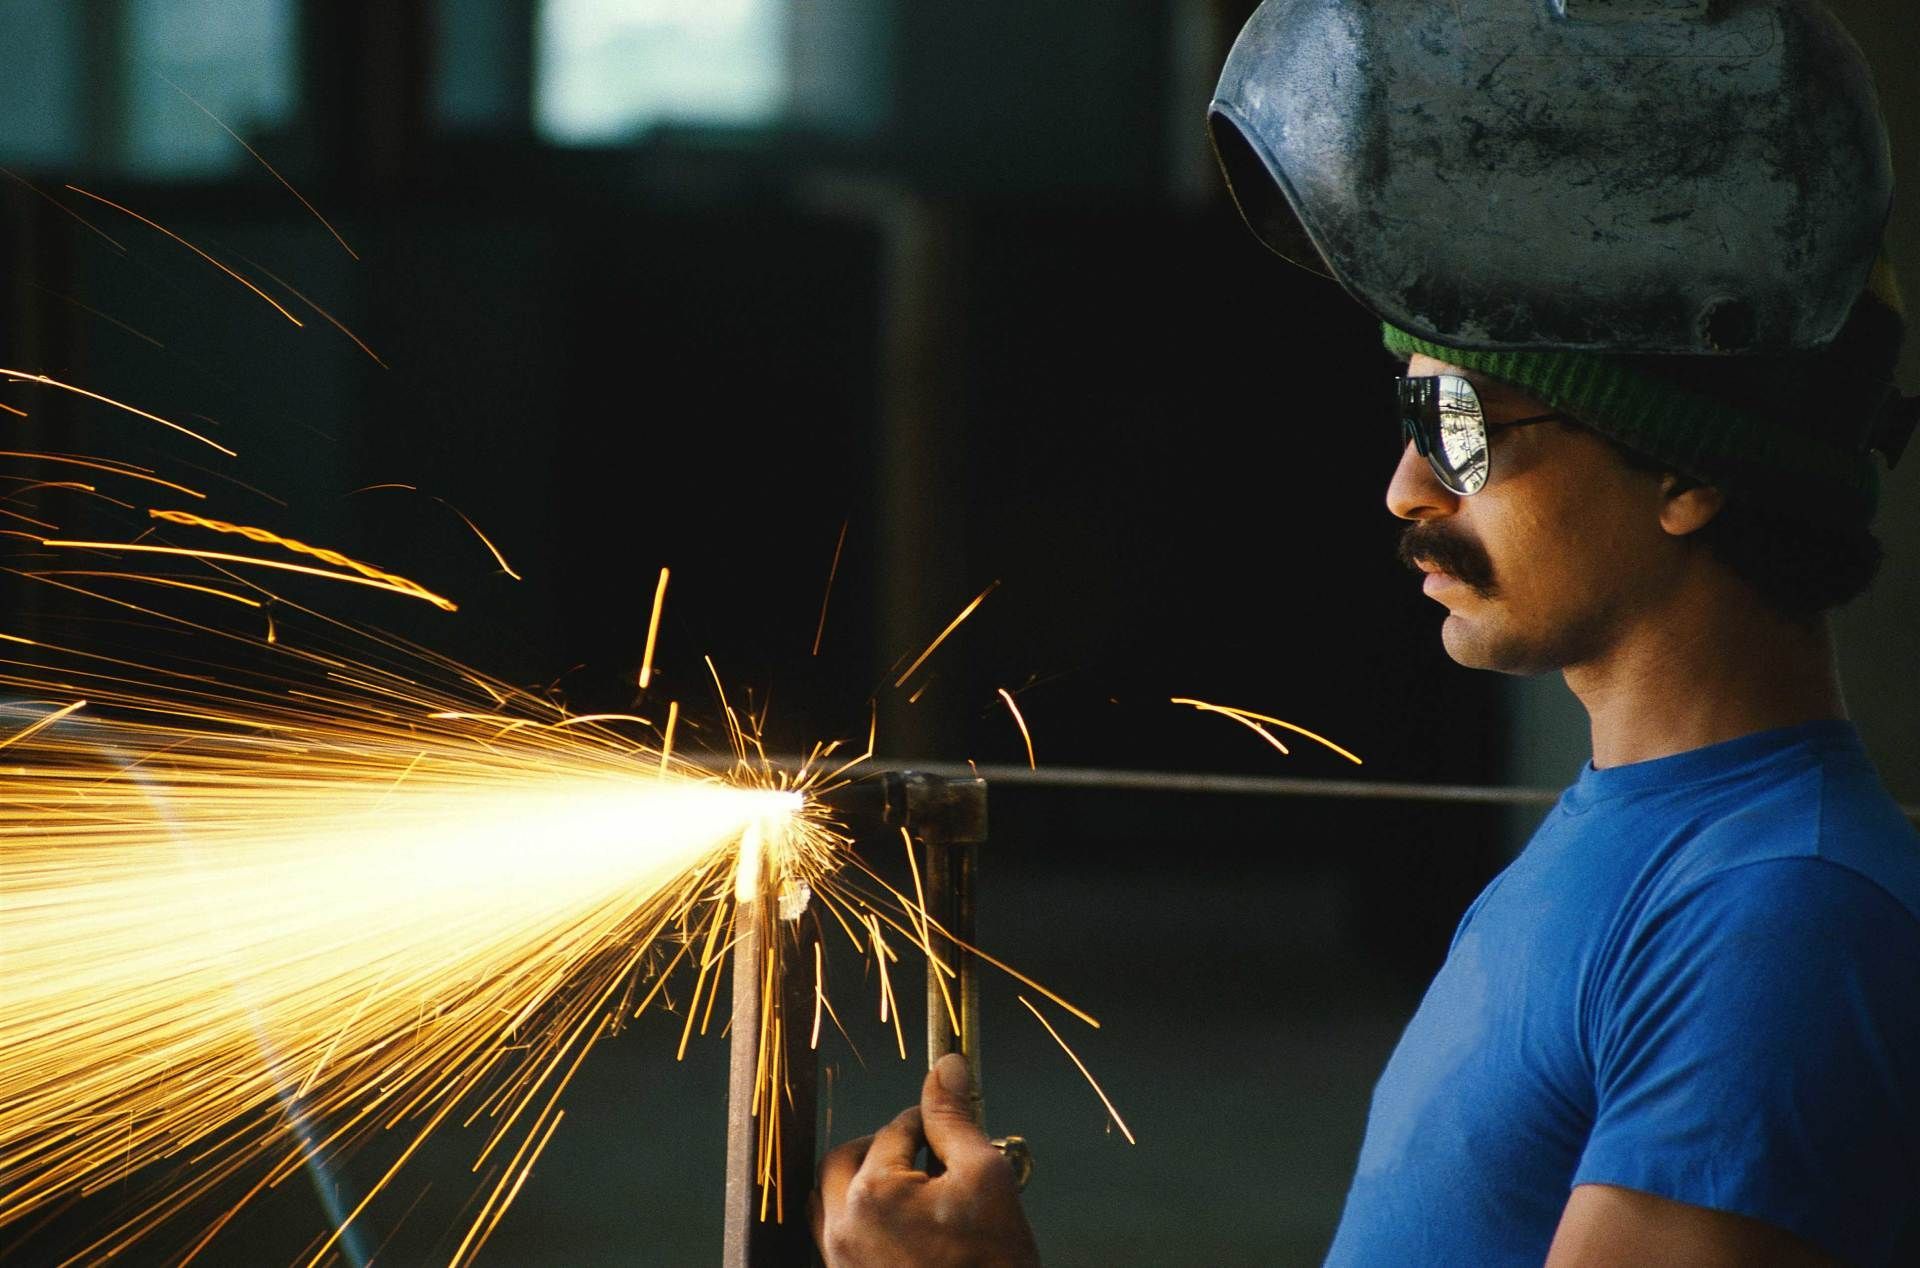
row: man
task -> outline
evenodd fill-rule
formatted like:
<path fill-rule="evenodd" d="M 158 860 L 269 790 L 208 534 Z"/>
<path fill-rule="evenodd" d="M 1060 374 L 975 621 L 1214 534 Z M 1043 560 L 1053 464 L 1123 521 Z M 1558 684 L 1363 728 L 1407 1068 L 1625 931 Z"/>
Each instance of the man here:
<path fill-rule="evenodd" d="M 1461 665 L 1517 673 L 1560 672 L 1589 713 L 1594 758 L 1517 859 L 1476 900 L 1380 1080 L 1330 1265 L 1783 1265 L 1893 1262 L 1920 1192 L 1920 847 L 1846 723 L 1826 613 L 1867 587 L 1880 553 L 1870 529 L 1882 459 L 1898 459 L 1916 415 L 1890 384 L 1904 325 L 1898 287 L 1877 249 L 1891 195 L 1884 134 L 1860 54 L 1819 7 L 1801 0 L 1267 0 L 1240 36 L 1212 110 L 1216 144 L 1240 208 L 1268 244 L 1325 268 L 1384 322 L 1387 348 L 1408 363 L 1397 389 L 1405 448 L 1386 501 L 1407 524 L 1401 551 L 1446 614 L 1441 639 Z M 825 1161 L 818 1227 L 830 1264 L 1033 1262 L 1010 1182 L 936 1070 L 918 1110 Z M 921 1138 L 962 1165 L 934 1178 L 911 1169 Z"/>

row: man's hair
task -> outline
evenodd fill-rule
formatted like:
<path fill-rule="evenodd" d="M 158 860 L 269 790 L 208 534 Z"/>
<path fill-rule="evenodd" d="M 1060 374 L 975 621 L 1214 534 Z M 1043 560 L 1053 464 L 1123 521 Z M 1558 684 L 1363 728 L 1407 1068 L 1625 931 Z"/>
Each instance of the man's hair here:
<path fill-rule="evenodd" d="M 1691 536 L 1722 565 L 1755 590 L 1767 605 L 1787 618 L 1806 624 L 1861 595 L 1870 587 L 1884 556 L 1880 541 L 1867 525 L 1815 523 L 1730 496 L 1717 515 Z M 1673 476 L 1685 487 L 1706 483 L 1673 471 L 1672 467 L 1579 423 L 1572 423 L 1603 439 L 1631 469 Z"/>

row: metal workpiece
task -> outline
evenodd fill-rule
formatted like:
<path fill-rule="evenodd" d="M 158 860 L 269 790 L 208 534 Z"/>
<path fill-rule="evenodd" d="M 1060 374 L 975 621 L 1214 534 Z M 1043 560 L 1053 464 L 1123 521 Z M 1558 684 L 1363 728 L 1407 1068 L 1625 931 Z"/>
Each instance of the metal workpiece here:
<path fill-rule="evenodd" d="M 1859 48 L 1817 0 L 1263 0 L 1238 37 L 1220 78 L 1207 120 L 1224 174 L 1247 224 L 1274 251 L 1331 275 L 1373 314 L 1432 342 L 1473 349 L 1548 348 L 1684 354 L 1762 354 L 1816 348 L 1833 340 L 1867 282 L 1892 205 L 1891 151 L 1869 71 Z"/>
<path fill-rule="evenodd" d="M 816 1173 L 817 1057 L 795 1023 L 812 1011 L 818 927 L 816 920 L 789 918 L 776 894 L 741 900 L 735 917 L 723 1256 L 726 1268 L 765 1268 L 816 1263 L 805 1211 Z M 951 977 L 928 963 L 928 1066 L 951 1050 L 965 1053 L 971 1071 L 975 1122 L 980 1118 L 978 991 L 975 956 L 940 936 L 941 928 L 970 946 L 973 942 L 978 847 L 987 830 L 987 784 L 983 778 L 888 770 L 838 789 L 823 800 L 854 838 L 904 831 L 925 853 L 922 876 L 934 950 L 953 972 Z M 760 1144 L 769 1114 L 780 1114 L 776 1167 L 783 1209 L 775 1212 L 762 1190 Z M 785 1069 L 781 1097 L 755 1102 L 766 1087 L 760 1036 L 776 1033 Z M 994 1143 L 1008 1155 L 1022 1184 L 1032 1165 L 1023 1140 L 1013 1137 Z M 771 1001 L 784 1024 L 774 1028 L 762 1014 Z M 956 1032 L 945 1002 L 950 995 L 961 1024 Z"/>
<path fill-rule="evenodd" d="M 815 1184 L 818 1064 L 804 1034 L 797 1031 L 791 1019 L 808 1017 L 812 1007 L 814 946 L 819 932 L 813 921 L 770 919 L 771 896 L 741 903 L 736 912 L 729 1048 L 728 1118 L 722 1263 L 727 1268 L 771 1268 L 816 1263 L 806 1205 Z M 756 1091 L 763 1087 L 760 1042 L 769 952 L 777 953 L 772 995 L 784 1024 L 778 1041 L 784 1053 L 781 1092 L 756 1105 Z M 760 1182 L 760 1141 L 767 1115 L 780 1115 L 775 1173 L 779 1181 L 778 1206 L 762 1193 Z M 778 939 L 785 945 L 769 947 L 768 939 Z"/>
<path fill-rule="evenodd" d="M 928 960 L 926 986 L 927 1060 L 929 1069 L 948 1053 L 960 1052 L 968 1062 L 970 1110 L 975 1123 L 983 1122 L 977 958 L 970 949 L 976 942 L 978 842 L 957 843 L 924 838 L 926 905 L 935 957 Z M 949 936 L 944 941 L 938 931 L 944 929 Z"/>
<path fill-rule="evenodd" d="M 960 1052 L 968 1059 L 974 1120 L 981 1121 L 978 973 L 974 955 L 979 845 L 987 838 L 987 781 L 976 776 L 938 774 L 920 770 L 886 771 L 837 791 L 828 802 L 857 835 L 866 821 L 903 831 L 923 850 L 922 877 L 934 959 L 927 964 L 927 1060 L 929 1068 L 948 1052 Z"/>
<path fill-rule="evenodd" d="M 856 836 L 876 825 L 892 829 L 904 828 L 916 839 L 960 843 L 978 843 L 987 839 L 987 782 L 976 776 L 905 769 L 878 773 L 834 791 L 823 800 Z"/>

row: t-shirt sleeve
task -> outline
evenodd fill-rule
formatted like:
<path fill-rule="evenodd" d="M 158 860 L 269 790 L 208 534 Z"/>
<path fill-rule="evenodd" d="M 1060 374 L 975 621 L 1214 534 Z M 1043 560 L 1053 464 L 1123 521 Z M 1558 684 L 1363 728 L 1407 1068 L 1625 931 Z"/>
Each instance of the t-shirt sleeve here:
<path fill-rule="evenodd" d="M 1853 1263 L 1884 1263 L 1920 1189 L 1920 921 L 1881 888 L 1853 871 L 1818 858 L 1780 858 L 1738 866 L 1709 879 L 1635 928 L 1596 983 L 1582 1013 L 1596 1086 L 1595 1122 L 1572 1183 L 1616 1184 L 1686 1203 L 1743 1214 L 1784 1228 Z"/>

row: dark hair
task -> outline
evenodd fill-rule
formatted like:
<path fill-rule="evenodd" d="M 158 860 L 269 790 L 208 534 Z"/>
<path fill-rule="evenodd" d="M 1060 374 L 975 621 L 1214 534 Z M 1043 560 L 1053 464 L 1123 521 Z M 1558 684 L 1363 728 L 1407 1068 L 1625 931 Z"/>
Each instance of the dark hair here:
<path fill-rule="evenodd" d="M 1730 498 L 1717 515 L 1692 536 L 1722 565 L 1754 589 L 1769 606 L 1790 619 L 1807 623 L 1855 598 L 1869 589 L 1884 555 L 1880 541 L 1867 525 L 1816 524 L 1786 513 Z M 1689 487 L 1708 483 L 1673 471 L 1671 467 L 1595 431 L 1632 469 L 1676 476 Z"/>

